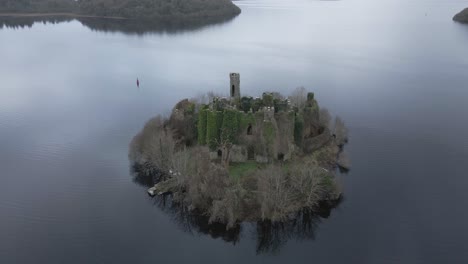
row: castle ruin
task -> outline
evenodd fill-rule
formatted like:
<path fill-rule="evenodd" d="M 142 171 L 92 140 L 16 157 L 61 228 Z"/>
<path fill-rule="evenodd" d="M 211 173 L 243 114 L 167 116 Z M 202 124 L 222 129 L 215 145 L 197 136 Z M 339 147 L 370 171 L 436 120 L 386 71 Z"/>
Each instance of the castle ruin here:
<path fill-rule="evenodd" d="M 222 159 L 224 150 L 220 147 L 220 143 L 228 139 L 232 145 L 229 156 L 230 162 L 245 162 L 249 160 L 254 160 L 259 163 L 266 163 L 278 160 L 289 160 L 295 151 L 310 153 L 329 142 L 330 138 L 330 132 L 319 124 L 319 108 L 313 94 L 308 92 L 305 105 L 300 106 L 292 105 L 290 100 L 277 93 L 263 93 L 261 97 L 256 98 L 245 96 L 241 97 L 240 90 L 240 73 L 230 73 L 230 99 L 216 97 L 207 105 L 201 105 L 196 113 L 181 106 L 174 110 L 173 115 L 179 119 L 189 113 L 197 116 L 197 140 L 199 145 L 207 145 L 211 151 L 211 160 Z"/>
<path fill-rule="evenodd" d="M 240 74 L 238 73 L 230 73 L 230 96 L 232 101 L 239 101 L 241 97 L 240 96 Z"/>

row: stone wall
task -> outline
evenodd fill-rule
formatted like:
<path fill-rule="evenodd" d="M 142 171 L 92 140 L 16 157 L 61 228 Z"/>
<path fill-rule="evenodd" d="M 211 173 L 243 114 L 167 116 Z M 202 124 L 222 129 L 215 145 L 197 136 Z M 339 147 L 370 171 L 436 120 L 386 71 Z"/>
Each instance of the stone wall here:
<path fill-rule="evenodd" d="M 247 151 L 246 147 L 237 145 L 233 145 L 230 152 L 230 161 L 233 162 L 246 162 L 248 157 L 247 156 Z"/>
<path fill-rule="evenodd" d="M 283 160 L 289 159 L 287 158 L 291 156 L 291 149 L 294 144 L 294 131 L 295 117 L 294 112 L 280 112 L 275 115 L 276 122 L 278 127 L 278 133 L 279 135 L 277 145 L 277 155 L 283 155 Z M 277 158 L 279 157 L 274 157 Z"/>
<path fill-rule="evenodd" d="M 327 128 L 320 135 L 310 138 L 308 138 L 304 139 L 303 146 L 303 150 L 306 154 L 310 154 L 314 151 L 319 149 L 325 145 L 330 142 L 331 138 L 330 130 Z"/>

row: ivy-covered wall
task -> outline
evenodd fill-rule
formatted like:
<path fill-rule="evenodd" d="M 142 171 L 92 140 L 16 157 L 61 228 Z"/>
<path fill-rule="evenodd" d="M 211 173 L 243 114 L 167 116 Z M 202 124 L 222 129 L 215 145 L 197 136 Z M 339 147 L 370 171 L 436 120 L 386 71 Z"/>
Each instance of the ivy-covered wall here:
<path fill-rule="evenodd" d="M 238 118 L 238 111 L 230 109 L 225 109 L 223 116 L 223 120 L 221 130 L 222 135 L 221 135 L 223 140 L 227 140 L 232 143 L 237 143 L 237 139 L 239 127 Z"/>
<path fill-rule="evenodd" d="M 255 126 L 256 121 L 253 113 L 246 113 L 240 112 L 239 111 L 240 115 L 238 115 L 239 125 L 239 129 L 241 134 L 244 133 L 246 134 L 249 125 Z"/>
<path fill-rule="evenodd" d="M 297 113 L 295 118 L 294 133 L 294 141 L 297 146 L 301 146 L 303 141 L 303 137 L 304 123 L 303 117 L 301 114 Z"/>
<path fill-rule="evenodd" d="M 206 144 L 207 118 L 207 114 L 208 110 L 206 105 L 203 105 L 200 109 L 198 116 L 198 122 L 197 126 L 198 136 L 198 144 L 200 145 L 204 145 Z"/>
<path fill-rule="evenodd" d="M 207 119 L 206 138 L 206 142 L 210 148 L 211 149 L 213 150 L 217 148 L 219 142 L 220 136 L 220 131 L 222 123 L 223 117 L 223 112 L 219 111 L 208 111 L 207 114 Z"/>
<path fill-rule="evenodd" d="M 268 121 L 264 121 L 266 122 L 263 122 L 263 136 L 266 149 L 266 154 L 270 157 L 274 159 L 277 157 L 275 157 L 276 153 L 275 148 L 276 140 L 277 130 L 275 126 L 272 122 Z"/>
<path fill-rule="evenodd" d="M 226 109 L 223 111 L 216 111 L 205 108 L 202 108 L 199 113 L 198 118 L 198 143 L 201 145 L 208 145 L 213 151 L 217 148 L 221 138 L 235 144 L 239 143 L 239 137 L 242 133 L 247 132 L 248 125 L 250 124 L 254 125 L 256 121 L 253 113 L 246 113 L 232 109 Z"/>

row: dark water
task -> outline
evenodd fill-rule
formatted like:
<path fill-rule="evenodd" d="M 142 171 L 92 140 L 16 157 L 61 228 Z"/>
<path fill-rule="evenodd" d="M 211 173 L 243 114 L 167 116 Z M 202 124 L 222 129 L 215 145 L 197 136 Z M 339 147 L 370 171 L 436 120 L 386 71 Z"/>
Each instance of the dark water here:
<path fill-rule="evenodd" d="M 191 30 L 159 31 L 143 34 L 128 34 L 89 27 L 75 20 L 55 24 L 39 23 L 23 28 L 2 27 L 0 34 L 0 263 L 287 263 L 468 263 L 468 201 L 466 164 L 468 157 L 468 27 L 452 22 L 452 16 L 468 5 L 468 1 L 455 0 L 373 1 L 368 0 L 340 1 L 237 1 L 243 12 L 239 17 L 225 23 Z M 315 219 L 312 235 L 306 237 L 284 234 L 280 250 L 258 254 L 258 233 L 254 224 L 245 224 L 233 243 L 196 224 L 187 228 L 180 224 L 180 218 L 146 195 L 146 188 L 132 182 L 127 154 L 129 141 L 152 115 L 167 113 L 180 98 L 196 96 L 207 91 L 228 92 L 228 74 L 232 71 L 241 72 L 241 93 L 258 95 L 266 89 L 286 93 L 301 85 L 315 92 L 320 104 L 343 117 L 351 131 L 348 148 L 353 164 L 351 172 L 343 177 L 346 199 L 326 218 Z M 135 85 L 137 76 L 142 84 L 138 90 Z"/>

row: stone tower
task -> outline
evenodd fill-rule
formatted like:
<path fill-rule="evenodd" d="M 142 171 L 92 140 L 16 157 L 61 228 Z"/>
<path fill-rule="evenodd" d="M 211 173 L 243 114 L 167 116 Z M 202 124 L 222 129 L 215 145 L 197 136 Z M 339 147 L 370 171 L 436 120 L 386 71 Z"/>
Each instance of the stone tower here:
<path fill-rule="evenodd" d="M 240 100 L 240 74 L 238 73 L 230 73 L 230 94 L 231 100 L 241 101 Z"/>

